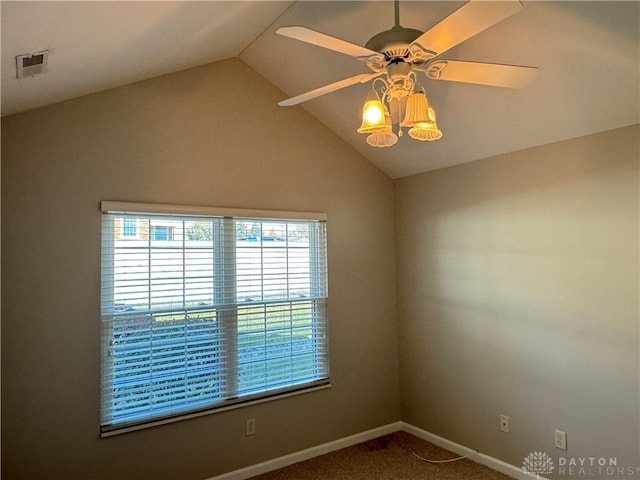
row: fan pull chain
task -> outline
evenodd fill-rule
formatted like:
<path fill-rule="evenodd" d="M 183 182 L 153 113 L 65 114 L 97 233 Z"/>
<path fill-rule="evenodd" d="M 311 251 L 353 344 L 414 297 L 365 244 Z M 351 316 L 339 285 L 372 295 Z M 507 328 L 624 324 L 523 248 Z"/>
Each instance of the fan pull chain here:
<path fill-rule="evenodd" d="M 401 124 L 402 116 L 402 111 L 401 106 L 402 106 L 399 100 L 398 101 L 398 110 L 397 108 L 398 114 L 398 137 L 402 137 L 403 136 L 403 132 Z"/>

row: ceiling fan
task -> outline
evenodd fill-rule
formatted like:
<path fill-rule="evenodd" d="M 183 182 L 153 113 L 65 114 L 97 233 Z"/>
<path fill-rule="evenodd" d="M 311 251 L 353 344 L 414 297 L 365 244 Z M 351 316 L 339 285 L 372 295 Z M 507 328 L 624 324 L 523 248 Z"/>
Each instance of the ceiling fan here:
<path fill-rule="evenodd" d="M 399 23 L 399 1 L 394 0 L 395 24 L 391 29 L 376 34 L 362 46 L 300 26 L 280 27 L 275 33 L 354 57 L 364 62 L 371 71 L 338 81 L 279 102 L 280 106 L 292 106 L 349 86 L 374 80 L 372 88 L 374 94 L 369 96 L 363 112 L 363 124 L 358 131 L 371 134 L 367 140 L 373 146 L 389 146 L 397 141 L 397 136 L 391 132 L 391 115 L 384 102 L 392 106 L 394 101 L 401 101 L 405 111 L 404 121 L 393 122 L 412 129 L 408 134 L 419 140 L 436 140 L 443 134 L 435 127 L 435 133 L 423 134 L 435 125 L 435 113 L 428 103 L 423 90 L 417 80 L 417 72 L 425 72 L 427 79 L 452 81 L 511 88 L 523 88 L 535 78 L 538 69 L 534 67 L 435 59 L 440 55 L 455 46 L 523 9 L 522 3 L 516 0 L 493 2 L 470 0 L 426 32 L 411 28 L 402 27 Z M 367 105 L 372 105 L 377 101 L 375 119 L 365 120 Z M 382 101 L 375 89 L 376 79 L 382 82 Z"/>

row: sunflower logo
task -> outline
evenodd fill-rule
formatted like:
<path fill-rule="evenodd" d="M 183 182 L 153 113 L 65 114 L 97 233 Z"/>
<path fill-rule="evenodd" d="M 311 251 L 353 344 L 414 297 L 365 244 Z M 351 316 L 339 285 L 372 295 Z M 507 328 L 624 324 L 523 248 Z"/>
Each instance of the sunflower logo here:
<path fill-rule="evenodd" d="M 522 470 L 527 473 L 540 474 L 548 474 L 552 473 L 554 469 L 554 465 L 551 457 L 544 452 L 531 452 L 523 460 Z"/>

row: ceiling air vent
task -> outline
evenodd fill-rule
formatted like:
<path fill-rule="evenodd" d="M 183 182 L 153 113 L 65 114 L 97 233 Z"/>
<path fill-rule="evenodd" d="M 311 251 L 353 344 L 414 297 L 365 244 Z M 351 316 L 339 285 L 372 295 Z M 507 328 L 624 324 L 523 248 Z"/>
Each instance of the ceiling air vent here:
<path fill-rule="evenodd" d="M 18 79 L 38 75 L 46 72 L 49 50 L 45 50 L 43 51 L 28 54 L 18 55 L 16 57 L 16 74 Z"/>

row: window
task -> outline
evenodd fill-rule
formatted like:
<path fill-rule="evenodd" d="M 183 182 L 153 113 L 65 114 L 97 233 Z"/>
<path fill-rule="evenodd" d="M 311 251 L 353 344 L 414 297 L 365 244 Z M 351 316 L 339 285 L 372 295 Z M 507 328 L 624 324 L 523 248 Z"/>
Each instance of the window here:
<path fill-rule="evenodd" d="M 173 227 L 168 226 L 157 225 L 152 228 L 152 233 L 154 240 L 168 240 L 173 239 Z"/>
<path fill-rule="evenodd" d="M 125 237 L 137 237 L 137 220 L 134 218 L 122 218 L 123 231 L 122 235 Z"/>
<path fill-rule="evenodd" d="M 297 214 L 277 212 L 218 211 L 200 207 L 178 207 L 103 202 L 102 261 L 102 376 L 101 431 L 104 436 L 145 426 L 208 413 L 278 396 L 329 386 L 327 320 L 326 223 L 323 214 Z M 119 234 L 119 225 L 143 225 L 152 234 L 135 237 Z"/>

